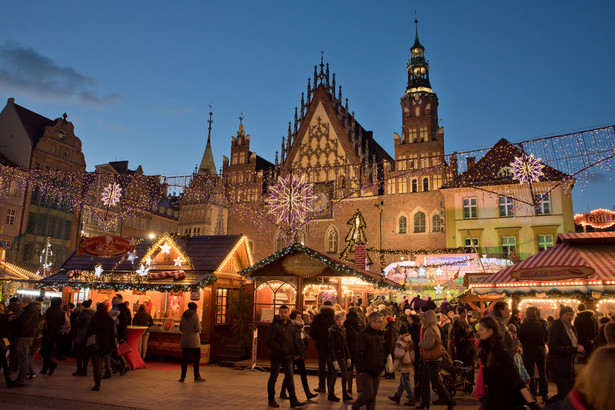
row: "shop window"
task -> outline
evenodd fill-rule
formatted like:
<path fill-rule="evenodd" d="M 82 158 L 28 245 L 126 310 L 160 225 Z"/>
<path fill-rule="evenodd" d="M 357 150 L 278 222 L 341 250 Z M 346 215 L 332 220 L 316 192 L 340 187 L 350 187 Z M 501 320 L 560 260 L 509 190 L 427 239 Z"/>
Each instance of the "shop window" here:
<path fill-rule="evenodd" d="M 16 210 L 14 209 L 8 208 L 6 212 L 6 217 L 5 221 L 6 225 L 14 225 L 15 221 Z"/>
<path fill-rule="evenodd" d="M 553 246 L 553 235 L 538 235 L 537 240 L 538 246 L 538 250 L 539 252 L 549 248 Z"/>
<path fill-rule="evenodd" d="M 550 198 L 549 194 L 539 194 L 535 196 L 536 211 L 536 215 L 546 215 L 551 214 L 551 209 Z"/>
<path fill-rule="evenodd" d="M 515 255 L 516 243 L 516 236 L 502 236 L 501 239 L 502 255 L 504 259 L 514 259 Z"/>
<path fill-rule="evenodd" d="M 407 232 L 407 219 L 405 216 L 401 216 L 399 219 L 398 224 L 398 233 L 401 234 L 406 234 Z"/>
<path fill-rule="evenodd" d="M 439 214 L 435 214 L 432 218 L 432 232 L 439 233 L 445 232 L 444 231 L 444 223 L 443 219 Z"/>
<path fill-rule="evenodd" d="M 502 217 L 513 217 L 514 215 L 514 202 L 512 198 L 507 196 L 500 196 L 499 199 L 499 216 Z"/>
<path fill-rule="evenodd" d="M 217 289 L 216 304 L 216 324 L 226 324 L 228 319 L 227 315 L 228 305 L 228 289 Z"/>
<path fill-rule="evenodd" d="M 255 322 L 271 322 L 281 305 L 287 305 L 291 311 L 295 308 L 297 294 L 295 286 L 291 283 L 279 280 L 271 280 L 261 284 L 256 288 L 255 295 Z"/>
<path fill-rule="evenodd" d="M 328 232 L 327 235 L 327 241 L 326 248 L 328 253 L 337 253 L 338 249 L 338 234 L 337 230 L 333 227 L 331 227 Z"/>
<path fill-rule="evenodd" d="M 414 233 L 424 233 L 426 230 L 426 218 L 424 213 L 419 211 L 414 216 Z"/>
<path fill-rule="evenodd" d="M 477 218 L 477 198 L 464 198 L 463 201 L 464 219 L 473 219 Z"/>
<path fill-rule="evenodd" d="M 89 299 L 90 295 L 90 290 L 86 288 L 87 289 L 79 289 L 74 293 L 74 297 L 73 302 L 76 305 L 85 301 Z"/>

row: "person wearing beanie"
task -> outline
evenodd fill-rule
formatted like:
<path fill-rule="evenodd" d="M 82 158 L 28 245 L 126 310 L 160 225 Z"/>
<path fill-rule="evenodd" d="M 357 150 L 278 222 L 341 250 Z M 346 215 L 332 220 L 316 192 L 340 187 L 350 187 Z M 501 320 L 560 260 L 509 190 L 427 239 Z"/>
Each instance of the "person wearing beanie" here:
<path fill-rule="evenodd" d="M 549 351 L 548 360 L 548 366 L 553 376 L 557 389 L 557 394 L 547 401 L 548 404 L 564 399 L 572 388 L 574 379 L 574 362 L 576 355 L 585 355 L 585 348 L 579 344 L 577 332 L 575 328 L 572 324 L 574 314 L 572 308 L 568 306 L 562 306 L 559 313 L 559 319 L 555 320 L 549 329 L 548 344 Z"/>
<path fill-rule="evenodd" d="M 385 321 L 386 325 L 384 334 L 385 344 L 384 348 L 385 352 L 385 357 L 392 355 L 396 342 L 399 337 L 399 324 L 395 320 L 394 316 L 386 316 Z M 385 370 L 384 379 L 395 379 L 395 373 L 393 372 L 390 373 Z"/>
<path fill-rule="evenodd" d="M 578 312 L 573 323 L 577 331 L 580 345 L 584 347 L 586 351 L 586 355 L 582 358 L 581 362 L 585 364 L 585 359 L 589 356 L 594 347 L 598 335 L 599 323 L 593 311 L 587 309 L 584 304 L 578 304 Z"/>
<path fill-rule="evenodd" d="M 72 328 L 74 331 L 74 352 L 76 361 L 77 369 L 72 375 L 75 376 L 87 376 L 87 370 L 89 358 L 87 353 L 85 344 L 86 342 L 86 334 L 91 320 L 94 314 L 94 310 L 91 308 L 92 300 L 87 300 L 82 303 L 82 308 L 74 322 Z"/>
<path fill-rule="evenodd" d="M 95 391 L 100 391 L 102 376 L 102 365 L 104 356 L 111 353 L 115 349 L 116 343 L 116 332 L 113 320 L 107 312 L 108 310 L 107 304 L 103 303 L 99 303 L 96 308 L 96 313 L 94 313 L 91 319 L 85 336 L 86 340 L 86 349 L 88 354 L 92 359 L 95 386 L 91 389 Z"/>
<path fill-rule="evenodd" d="M 335 313 L 333 305 L 330 301 L 325 301 L 320 308 L 320 312 L 315 316 L 310 328 L 310 336 L 315 342 L 318 358 L 318 387 L 314 391 L 325 394 L 328 383 L 332 376 L 332 370 L 328 362 L 329 355 L 328 338 L 329 328 L 335 324 Z"/>

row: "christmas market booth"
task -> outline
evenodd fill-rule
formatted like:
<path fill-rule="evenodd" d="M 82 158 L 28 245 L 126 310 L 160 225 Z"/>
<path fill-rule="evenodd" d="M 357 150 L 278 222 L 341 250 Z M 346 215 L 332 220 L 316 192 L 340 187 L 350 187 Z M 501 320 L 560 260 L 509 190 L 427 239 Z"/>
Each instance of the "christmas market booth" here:
<path fill-rule="evenodd" d="M 240 273 L 253 281 L 254 289 L 253 322 L 258 331 L 258 359 L 268 359 L 268 350 L 265 341 L 267 329 L 274 316 L 281 305 L 287 305 L 291 310 L 297 309 L 305 313 L 303 318 L 307 318 L 306 329 L 309 335 L 309 323 L 324 302 L 328 301 L 346 311 L 360 297 L 366 304 L 371 295 L 379 295 L 403 289 L 400 285 L 383 277 L 382 275 L 362 269 L 299 244 L 295 243 L 261 260 Z M 365 260 L 365 246 L 355 245 L 355 260 Z M 316 357 L 314 343 L 310 343 L 307 355 L 308 360 Z M 363 258 L 356 256 L 363 251 Z"/>
<path fill-rule="evenodd" d="M 230 298 L 240 289 L 243 279 L 237 272 L 253 264 L 247 237 L 242 235 L 191 236 L 162 235 L 154 239 L 127 239 L 108 236 L 96 237 L 83 240 L 78 247 L 61 265 L 58 272 L 39 281 L 42 286 L 62 287 L 63 301 L 77 303 L 91 298 L 94 307 L 97 303 L 110 303 L 115 294 L 121 294 L 133 315 L 142 303 L 153 318 L 155 326 L 150 328 L 147 356 L 155 355 L 181 357 L 179 324 L 181 316 L 190 302 L 196 303 L 202 326 L 201 340 L 205 344 L 212 343 L 201 350 L 208 360 L 209 346 L 214 359 L 222 347 L 221 339 L 229 340 L 232 336 L 228 306 Z"/>
<path fill-rule="evenodd" d="M 561 303 L 576 308 L 579 303 L 584 303 L 590 308 L 603 313 L 615 312 L 615 232 L 593 232 L 589 233 L 560 233 L 554 246 L 501 271 L 470 286 L 472 293 L 489 297 L 511 297 L 512 301 L 522 312 L 529 306 L 535 306 L 541 309 L 544 317 L 554 314 Z"/>

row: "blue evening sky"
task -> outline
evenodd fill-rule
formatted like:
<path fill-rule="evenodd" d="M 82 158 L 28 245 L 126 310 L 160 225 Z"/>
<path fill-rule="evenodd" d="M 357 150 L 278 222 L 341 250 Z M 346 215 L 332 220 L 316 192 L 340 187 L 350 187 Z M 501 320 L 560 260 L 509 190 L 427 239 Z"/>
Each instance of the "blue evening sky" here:
<path fill-rule="evenodd" d="M 399 102 L 407 81 L 406 64 L 414 37 L 414 9 L 418 14 L 420 38 L 430 62 L 432 87 L 439 97 L 439 115 L 445 130 L 446 153 L 490 146 L 503 137 L 515 141 L 615 124 L 615 58 L 614 1 L 330 1 L 111 1 L 16 1 L 3 4 L 0 19 L 0 104 L 14 96 L 17 103 L 53 119 L 66 112 L 82 142 L 88 167 L 116 160 L 129 160 L 131 169 L 141 164 L 147 174 L 189 175 L 201 159 L 207 135 L 208 104 L 214 104 L 213 148 L 216 165 L 221 168 L 223 154 L 229 157 L 231 141 L 243 112 L 246 132 L 251 134 L 251 150 L 271 161 L 308 81 L 322 51 L 358 120 L 393 156 L 393 134 L 402 128 Z M 592 184 L 574 190 L 574 207 L 576 212 L 614 207 L 613 173 L 600 173 Z"/>

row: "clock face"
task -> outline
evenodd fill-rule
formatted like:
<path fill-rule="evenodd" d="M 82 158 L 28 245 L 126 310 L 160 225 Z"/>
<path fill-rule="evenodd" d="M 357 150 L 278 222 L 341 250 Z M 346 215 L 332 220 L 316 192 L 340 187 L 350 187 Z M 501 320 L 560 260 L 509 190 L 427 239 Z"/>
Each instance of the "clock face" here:
<path fill-rule="evenodd" d="M 326 194 L 324 193 L 320 193 L 316 195 L 316 199 L 314 200 L 313 207 L 314 211 L 319 212 L 321 212 L 326 209 L 328 202 L 328 198 Z"/>

